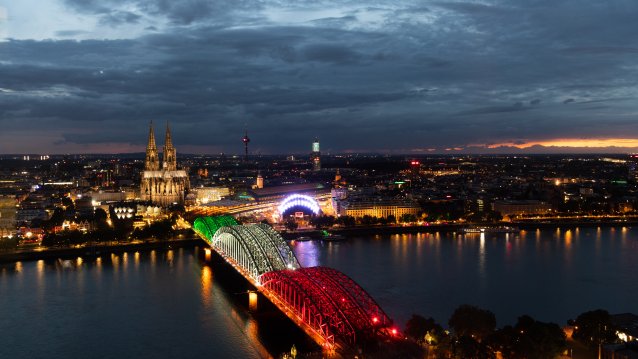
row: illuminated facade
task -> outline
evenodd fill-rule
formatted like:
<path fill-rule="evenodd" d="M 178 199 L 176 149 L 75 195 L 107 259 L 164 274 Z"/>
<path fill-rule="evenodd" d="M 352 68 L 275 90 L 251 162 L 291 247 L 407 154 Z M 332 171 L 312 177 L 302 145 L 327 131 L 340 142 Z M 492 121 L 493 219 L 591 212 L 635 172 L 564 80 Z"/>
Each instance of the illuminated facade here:
<path fill-rule="evenodd" d="M 260 174 L 262 173 L 258 173 L 256 180 L 256 188 L 258 189 L 262 189 L 264 186 L 264 180 L 262 175 Z"/>
<path fill-rule="evenodd" d="M 155 141 L 153 126 L 151 122 L 150 128 L 148 145 L 146 151 L 145 168 L 141 176 L 140 195 L 141 199 L 163 207 L 173 204 L 184 204 L 185 195 L 189 188 L 189 179 L 186 170 L 177 170 L 176 151 L 172 143 L 170 129 L 167 123 L 165 142 L 162 155 L 163 162 L 160 166 L 159 155 Z"/>
<path fill-rule="evenodd" d="M 0 195 L 0 237 L 12 235 L 14 234 L 16 226 L 16 215 L 17 211 L 16 204 L 17 203 L 15 197 L 13 196 Z"/>
<path fill-rule="evenodd" d="M 312 167 L 313 171 L 318 171 L 321 169 L 320 148 L 320 144 L 318 139 L 315 139 L 315 140 L 312 145 L 312 151 L 311 155 Z"/>
<path fill-rule="evenodd" d="M 230 194 L 230 189 L 227 187 L 196 187 L 191 190 L 196 194 L 196 204 L 205 204 L 222 200 L 224 197 L 228 197 Z"/>
<path fill-rule="evenodd" d="M 409 201 L 402 201 L 388 200 L 386 201 L 366 201 L 346 203 L 341 209 L 340 215 L 345 215 L 360 218 L 367 215 L 369 216 L 381 218 L 386 218 L 391 215 L 398 219 L 405 214 L 419 215 L 420 208 L 417 204 Z"/>
<path fill-rule="evenodd" d="M 510 215 L 533 214 L 545 214 L 551 211 L 551 205 L 547 203 L 539 201 L 533 200 L 511 201 L 505 200 L 500 201 L 495 201 L 493 204 L 493 210 L 502 214 L 503 215 Z"/>

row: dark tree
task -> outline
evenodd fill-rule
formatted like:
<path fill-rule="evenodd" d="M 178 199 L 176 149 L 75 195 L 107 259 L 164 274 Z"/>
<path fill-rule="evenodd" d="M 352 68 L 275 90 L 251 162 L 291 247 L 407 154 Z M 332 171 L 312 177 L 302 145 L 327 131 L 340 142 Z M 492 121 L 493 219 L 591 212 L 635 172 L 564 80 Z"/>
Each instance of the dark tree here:
<path fill-rule="evenodd" d="M 530 359 L 535 359 L 552 358 L 564 351 L 566 347 L 566 338 L 562 329 L 556 323 L 545 323 L 537 321 L 528 316 L 523 316 L 519 318 L 515 328 L 519 339 L 513 345 L 518 357 L 522 357 Z"/>
<path fill-rule="evenodd" d="M 297 222 L 291 219 L 290 219 L 285 222 L 285 227 L 289 230 L 293 231 L 297 229 L 298 227 L 298 226 Z"/>
<path fill-rule="evenodd" d="M 515 347 L 520 333 L 516 329 L 510 325 L 508 325 L 496 331 L 488 338 L 490 345 L 494 351 L 500 351 L 504 359 L 512 359 L 516 358 L 516 349 Z"/>
<path fill-rule="evenodd" d="M 377 222 L 377 218 L 369 215 L 364 215 L 361 219 L 361 224 L 366 226 L 376 224 Z"/>
<path fill-rule="evenodd" d="M 11 251 L 16 249 L 18 245 L 18 239 L 16 238 L 0 238 L 0 251 Z"/>
<path fill-rule="evenodd" d="M 335 218 L 332 216 L 328 216 L 323 215 L 319 216 L 316 216 L 311 219 L 311 224 L 317 228 L 317 229 L 328 228 L 332 226 L 335 222 Z"/>
<path fill-rule="evenodd" d="M 414 214 L 410 214 L 406 213 L 407 214 L 403 214 L 400 218 L 400 222 L 405 223 L 415 222 L 417 219 L 417 218 Z"/>
<path fill-rule="evenodd" d="M 443 328 L 432 318 L 426 318 L 419 315 L 413 314 L 406 324 L 405 334 L 409 337 L 418 342 L 422 342 L 428 333 L 432 343 L 436 343 L 441 338 L 444 333 Z"/>
<path fill-rule="evenodd" d="M 456 358 L 463 359 L 491 359 L 495 358 L 494 352 L 484 343 L 479 342 L 474 338 L 470 336 L 460 336 L 455 344 L 453 352 Z"/>
<path fill-rule="evenodd" d="M 617 341 L 616 330 L 611 321 L 611 316 L 607 311 L 600 309 L 591 311 L 580 314 L 575 321 L 575 327 L 572 337 L 577 339 L 593 347 L 597 347 L 600 343 L 613 343 Z"/>
<path fill-rule="evenodd" d="M 454 330 L 455 334 L 459 337 L 467 336 L 472 337 L 480 341 L 493 333 L 496 327 L 496 319 L 494 314 L 490 311 L 481 309 L 477 307 L 469 305 L 460 305 L 454 312 L 448 322 L 449 326 Z"/>
<path fill-rule="evenodd" d="M 342 225 L 346 227 L 351 227 L 355 225 L 356 223 L 355 218 L 351 216 L 340 216 L 336 221 L 337 223 Z"/>

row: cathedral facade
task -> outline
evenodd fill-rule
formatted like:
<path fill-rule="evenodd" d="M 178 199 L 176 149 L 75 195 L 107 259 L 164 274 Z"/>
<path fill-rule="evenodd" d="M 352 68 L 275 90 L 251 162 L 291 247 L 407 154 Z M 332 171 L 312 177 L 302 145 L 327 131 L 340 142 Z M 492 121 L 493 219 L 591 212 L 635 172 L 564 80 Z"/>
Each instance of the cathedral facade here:
<path fill-rule="evenodd" d="M 161 163 L 155 141 L 154 131 L 152 122 L 151 121 L 148 144 L 146 152 L 145 165 L 144 170 L 141 176 L 140 195 L 141 199 L 163 207 L 165 207 L 175 204 L 184 204 L 185 196 L 190 186 L 188 174 L 185 170 L 177 170 L 176 151 L 172 143 L 170 129 L 167 123 L 165 142 L 163 150 Z"/>

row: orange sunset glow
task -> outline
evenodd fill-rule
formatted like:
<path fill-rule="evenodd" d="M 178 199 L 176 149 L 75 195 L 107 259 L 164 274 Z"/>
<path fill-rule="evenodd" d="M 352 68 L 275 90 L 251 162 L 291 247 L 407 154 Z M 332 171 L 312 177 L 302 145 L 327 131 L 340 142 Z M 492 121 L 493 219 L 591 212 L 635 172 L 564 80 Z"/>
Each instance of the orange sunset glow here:
<path fill-rule="evenodd" d="M 504 146 L 516 147 L 522 149 L 523 149 L 538 145 L 548 147 L 594 147 L 592 148 L 601 147 L 638 147 L 638 139 L 622 138 L 607 138 L 603 139 L 557 139 L 537 141 L 531 141 L 524 143 L 518 143 L 508 142 L 489 145 L 488 148 L 496 148 Z"/>

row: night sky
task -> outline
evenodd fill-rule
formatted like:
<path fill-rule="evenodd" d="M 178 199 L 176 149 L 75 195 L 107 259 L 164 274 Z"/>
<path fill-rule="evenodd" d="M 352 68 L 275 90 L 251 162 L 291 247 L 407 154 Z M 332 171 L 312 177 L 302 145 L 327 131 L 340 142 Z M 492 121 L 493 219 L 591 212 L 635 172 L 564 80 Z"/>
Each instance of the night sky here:
<path fill-rule="evenodd" d="M 323 152 L 452 153 L 479 152 L 607 152 L 632 150 L 618 147 L 638 147 L 638 0 L 490 0 L 466 2 L 432 1 L 385 1 L 121 0 L 0 0 L 0 153 L 110 153 L 144 151 L 149 121 L 154 120 L 160 147 L 166 121 L 170 121 L 178 153 L 241 153 L 244 128 L 248 127 L 252 153 L 307 153 L 314 138 L 319 137 Z"/>

